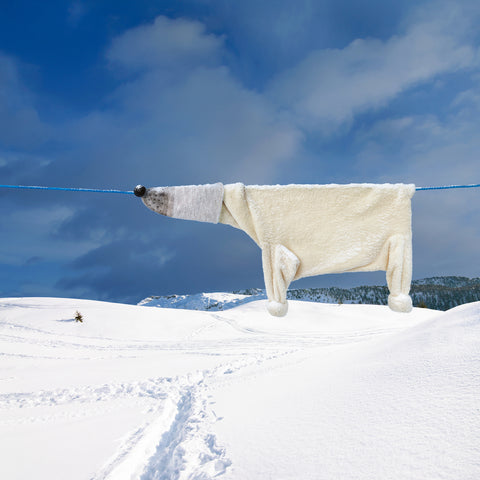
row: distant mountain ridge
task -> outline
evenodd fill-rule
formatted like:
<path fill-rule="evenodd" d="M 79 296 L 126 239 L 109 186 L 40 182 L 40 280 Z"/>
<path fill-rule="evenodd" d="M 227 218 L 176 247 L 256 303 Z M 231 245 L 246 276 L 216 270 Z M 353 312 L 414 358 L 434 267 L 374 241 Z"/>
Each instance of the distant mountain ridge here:
<path fill-rule="evenodd" d="M 411 294 L 414 306 L 444 311 L 462 304 L 480 301 L 480 278 L 472 278 L 457 276 L 445 276 L 441 277 L 432 277 L 412 281 Z M 177 308 L 193 310 L 208 310 L 213 311 L 226 310 L 245 303 L 266 298 L 265 290 L 261 289 L 247 289 L 229 293 L 218 292 L 214 293 L 202 293 L 186 295 L 151 296 L 141 301 L 138 305 L 166 308 Z M 335 287 L 321 288 L 291 289 L 287 293 L 287 298 L 293 300 L 300 300 L 324 303 L 369 304 L 387 305 L 388 291 L 387 286 L 358 286 L 360 287 L 344 288 Z"/>

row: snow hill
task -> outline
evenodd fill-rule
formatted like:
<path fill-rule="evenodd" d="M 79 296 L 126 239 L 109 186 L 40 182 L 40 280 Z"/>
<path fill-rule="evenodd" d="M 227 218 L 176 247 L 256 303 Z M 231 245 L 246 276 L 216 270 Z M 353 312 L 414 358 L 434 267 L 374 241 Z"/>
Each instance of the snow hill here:
<path fill-rule="evenodd" d="M 416 308 L 409 314 L 393 313 L 385 306 L 325 304 L 291 301 L 288 317 L 274 319 L 265 312 L 265 300 L 253 301 L 227 311 L 200 311 L 154 308 L 82 300 L 46 298 L 0 298 L 0 479 L 121 479 L 329 480 L 395 480 L 416 479 L 477 480 L 480 474 L 480 303 L 473 303 L 444 312 Z M 84 323 L 73 321 L 77 309 L 83 315 Z"/>
<path fill-rule="evenodd" d="M 480 301 L 480 278 L 471 279 L 466 277 L 450 276 L 446 277 L 433 277 L 412 281 L 411 294 L 414 306 L 420 306 L 437 310 L 446 310 L 462 304 Z M 185 295 L 151 296 L 141 301 L 139 305 L 167 308 L 178 308 L 196 310 L 208 310 L 215 311 L 226 310 L 249 302 L 267 298 L 263 289 L 248 289 L 232 293 L 204 293 Z M 386 286 L 360 286 L 347 289 L 337 287 L 321 288 L 291 289 L 286 293 L 289 300 L 303 300 L 323 303 L 364 304 L 386 305 L 389 292 Z"/>

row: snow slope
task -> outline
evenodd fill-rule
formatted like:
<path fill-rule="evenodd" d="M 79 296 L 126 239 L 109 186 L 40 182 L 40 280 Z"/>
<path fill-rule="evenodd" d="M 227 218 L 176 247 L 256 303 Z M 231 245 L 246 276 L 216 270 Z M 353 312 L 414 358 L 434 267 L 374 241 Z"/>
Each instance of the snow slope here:
<path fill-rule="evenodd" d="M 411 314 L 397 314 L 380 305 L 333 305 L 292 301 L 287 318 L 270 318 L 263 301 L 251 302 L 224 312 L 211 312 L 155 308 L 71 299 L 37 298 L 0 299 L 0 478 L 11 479 L 267 479 L 480 479 L 480 302 L 443 312 L 415 308 Z M 85 316 L 83 325 L 72 320 L 77 309 Z"/>

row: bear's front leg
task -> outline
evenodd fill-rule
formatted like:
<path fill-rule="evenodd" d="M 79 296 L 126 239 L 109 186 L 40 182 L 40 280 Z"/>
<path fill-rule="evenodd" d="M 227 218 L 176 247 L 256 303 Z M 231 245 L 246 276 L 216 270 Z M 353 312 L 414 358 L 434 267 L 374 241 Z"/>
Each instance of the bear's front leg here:
<path fill-rule="evenodd" d="M 297 256 L 283 245 L 272 245 L 266 244 L 262 246 L 262 259 L 265 283 L 268 300 L 269 300 L 267 308 L 271 315 L 280 317 L 285 316 L 288 310 L 288 304 L 286 298 L 287 289 L 295 277 L 300 261 Z"/>

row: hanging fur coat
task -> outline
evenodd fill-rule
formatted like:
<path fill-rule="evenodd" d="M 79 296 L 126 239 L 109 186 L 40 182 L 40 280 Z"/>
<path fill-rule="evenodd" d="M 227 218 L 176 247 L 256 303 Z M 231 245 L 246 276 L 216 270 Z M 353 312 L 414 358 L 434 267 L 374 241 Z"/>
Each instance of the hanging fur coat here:
<path fill-rule="evenodd" d="M 261 247 L 264 277 L 268 300 L 268 311 L 273 315 L 282 316 L 287 313 L 286 291 L 293 280 L 320 274 L 385 270 L 390 293 L 387 304 L 394 311 L 409 312 L 413 306 L 409 294 L 412 271 L 411 199 L 416 190 L 413 184 L 379 184 L 246 186 L 240 183 L 226 185 L 218 184 L 174 187 L 159 187 L 147 189 L 142 199 L 147 207 L 158 213 L 176 218 L 227 224 L 244 231 Z"/>

